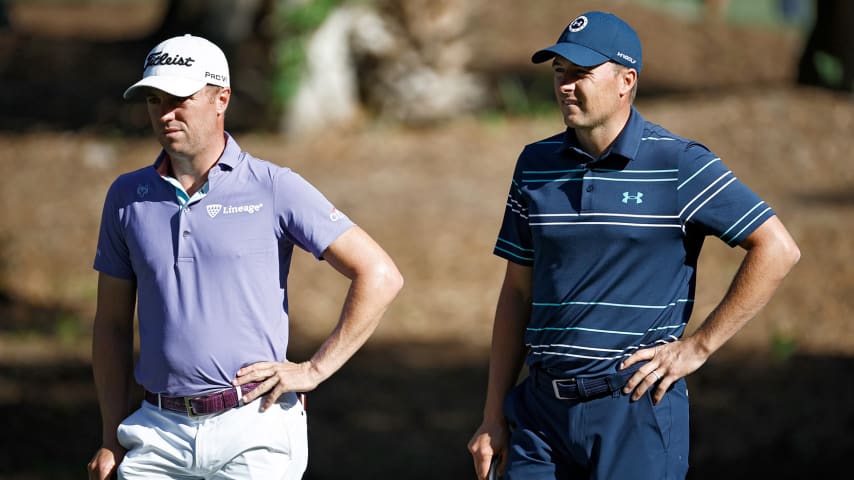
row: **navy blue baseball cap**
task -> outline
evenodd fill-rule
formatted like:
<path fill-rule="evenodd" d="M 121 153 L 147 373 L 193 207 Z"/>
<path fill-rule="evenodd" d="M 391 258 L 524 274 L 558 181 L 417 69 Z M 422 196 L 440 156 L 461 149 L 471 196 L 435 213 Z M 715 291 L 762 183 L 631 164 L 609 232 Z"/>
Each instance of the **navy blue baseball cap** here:
<path fill-rule="evenodd" d="M 584 67 L 596 66 L 610 60 L 636 70 L 640 74 L 642 63 L 642 52 L 640 39 L 634 29 L 621 19 L 613 14 L 597 11 L 591 11 L 578 16 L 567 26 L 554 45 L 536 52 L 532 57 L 533 63 L 541 63 L 549 60 L 558 55 L 565 58 L 575 64 Z"/>

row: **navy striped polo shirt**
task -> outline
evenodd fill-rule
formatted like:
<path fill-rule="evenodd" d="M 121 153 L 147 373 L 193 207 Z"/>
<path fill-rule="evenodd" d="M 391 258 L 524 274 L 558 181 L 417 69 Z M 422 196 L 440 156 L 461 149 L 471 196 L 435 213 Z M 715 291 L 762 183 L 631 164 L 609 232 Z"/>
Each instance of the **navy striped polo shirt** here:
<path fill-rule="evenodd" d="M 493 253 L 517 264 L 533 267 L 532 312 L 524 335 L 530 367 L 548 368 L 567 375 L 613 372 L 619 362 L 639 349 L 680 339 L 691 315 L 695 293 L 697 260 L 705 237 L 712 234 L 734 247 L 775 213 L 704 145 L 678 136 L 646 120 L 633 108 L 628 123 L 608 151 L 596 159 L 582 151 L 572 129 L 524 147 L 517 162 L 500 233 Z"/>

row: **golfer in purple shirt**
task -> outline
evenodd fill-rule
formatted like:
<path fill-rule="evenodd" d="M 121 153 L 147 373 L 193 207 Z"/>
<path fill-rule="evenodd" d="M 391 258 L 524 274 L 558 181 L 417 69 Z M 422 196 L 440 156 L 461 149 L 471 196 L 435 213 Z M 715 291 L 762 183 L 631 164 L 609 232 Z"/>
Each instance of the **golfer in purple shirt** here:
<path fill-rule="evenodd" d="M 299 174 L 247 154 L 223 128 L 231 93 L 228 66 L 222 50 L 203 38 L 186 35 L 160 42 L 146 57 L 143 78 L 124 93 L 125 99 L 144 98 L 155 135 L 163 148 L 153 165 L 121 176 L 111 186 L 105 200 L 94 268 L 100 273 L 93 343 L 93 367 L 103 421 L 103 443 L 89 464 L 90 479 L 120 478 L 301 479 L 307 465 L 306 416 L 297 392 L 309 392 L 339 369 L 367 340 L 402 286 L 402 276 L 385 251 Z M 322 259 L 352 282 L 335 329 L 308 361 L 294 364 L 286 359 L 289 331 L 287 280 L 294 245 Z M 130 375 L 145 389 L 145 400 L 137 410 L 128 407 Z M 134 369 L 134 306 L 138 317 L 140 355 Z"/>

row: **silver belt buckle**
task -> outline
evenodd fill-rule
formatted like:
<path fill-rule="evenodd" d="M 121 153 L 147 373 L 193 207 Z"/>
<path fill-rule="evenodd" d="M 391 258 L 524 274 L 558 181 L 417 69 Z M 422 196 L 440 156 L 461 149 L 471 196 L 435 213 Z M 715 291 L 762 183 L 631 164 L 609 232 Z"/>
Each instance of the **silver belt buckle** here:
<path fill-rule="evenodd" d="M 580 397 L 565 397 L 560 395 L 558 383 L 562 382 L 575 384 L 577 380 L 573 379 L 553 379 L 552 382 L 553 390 L 556 398 L 563 400 L 574 400 Z"/>

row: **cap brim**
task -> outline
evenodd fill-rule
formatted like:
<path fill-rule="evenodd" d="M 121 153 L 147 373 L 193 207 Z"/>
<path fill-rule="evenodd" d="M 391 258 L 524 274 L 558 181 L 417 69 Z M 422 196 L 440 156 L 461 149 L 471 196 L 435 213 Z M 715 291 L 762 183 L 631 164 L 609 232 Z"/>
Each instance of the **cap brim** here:
<path fill-rule="evenodd" d="M 152 88 L 160 90 L 177 97 L 187 97 L 192 95 L 202 89 L 206 84 L 205 82 L 181 77 L 174 77 L 153 75 L 144 78 L 127 89 L 123 95 L 123 99 L 130 100 L 136 98 L 147 88 Z"/>
<path fill-rule="evenodd" d="M 573 43 L 558 43 L 547 48 L 540 50 L 533 54 L 532 59 L 532 63 L 542 63 L 551 59 L 558 55 L 568 60 L 577 65 L 584 67 L 589 67 L 599 65 L 609 60 L 608 57 L 584 46 Z"/>

